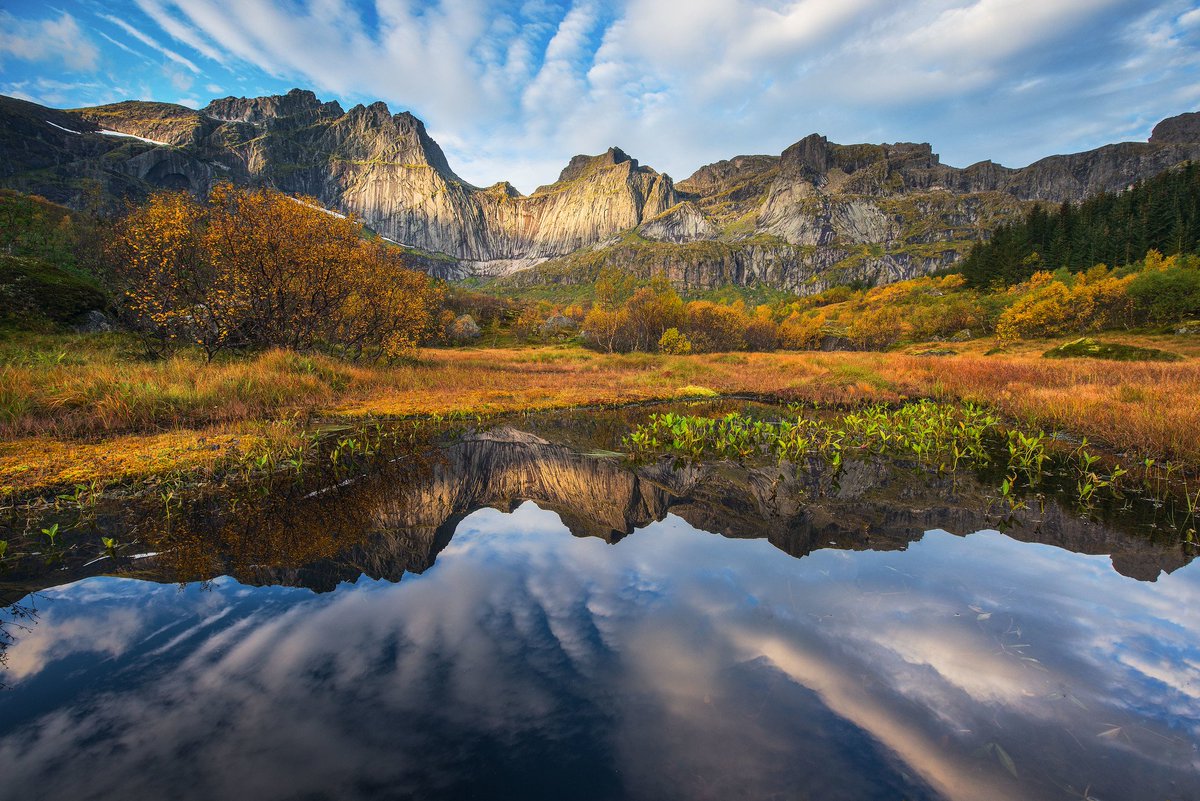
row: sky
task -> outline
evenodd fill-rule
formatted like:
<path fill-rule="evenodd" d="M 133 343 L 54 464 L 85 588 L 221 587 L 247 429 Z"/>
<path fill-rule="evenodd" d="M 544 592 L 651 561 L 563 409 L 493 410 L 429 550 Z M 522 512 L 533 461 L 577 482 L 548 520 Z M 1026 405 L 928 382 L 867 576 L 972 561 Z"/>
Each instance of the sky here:
<path fill-rule="evenodd" d="M 1145 138 L 1161 118 L 1200 108 L 1200 1 L 1094 0 L 757 0 L 430 0 L 0 0 L 0 93 L 63 108 L 133 99 L 156 100 L 200 108 L 215 97 L 278 94 L 298 85 L 348 107 L 383 99 L 393 112 L 409 110 L 423 120 L 458 174 L 479 186 L 507 179 L 524 192 L 554 180 L 571 155 L 617 147 L 680 180 L 702 165 L 739 154 L 776 153 L 814 131 L 840 143 L 929 141 L 945 163 L 961 167 L 985 159 L 1019 167 L 1048 155 Z"/>

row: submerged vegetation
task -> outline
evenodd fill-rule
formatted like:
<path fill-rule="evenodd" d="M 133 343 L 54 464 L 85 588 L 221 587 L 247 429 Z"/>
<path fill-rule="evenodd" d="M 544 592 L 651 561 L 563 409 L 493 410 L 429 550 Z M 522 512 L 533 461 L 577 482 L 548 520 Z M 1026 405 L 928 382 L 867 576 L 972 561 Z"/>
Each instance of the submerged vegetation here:
<path fill-rule="evenodd" d="M 1033 493 L 1043 503 L 1046 491 L 1071 495 L 1085 512 L 1103 499 L 1128 504 L 1131 498 L 1144 498 L 1163 513 L 1164 524 L 1189 542 L 1195 541 L 1200 486 L 1192 486 L 1175 463 L 1144 459 L 1139 470 L 1131 470 L 1092 451 L 1086 436 L 1075 445 L 1061 435 L 1006 426 L 999 417 L 972 403 L 951 405 L 924 400 L 893 407 L 874 403 L 858 409 L 823 413 L 794 404 L 789 407 L 796 415 L 765 419 L 741 412 L 715 416 L 668 413 L 656 414 L 629 433 L 623 442 L 635 458 L 672 454 L 693 460 L 728 459 L 742 462 L 771 459 L 803 466 L 815 461 L 840 471 L 847 461 L 885 457 L 902 460 L 939 474 L 955 474 L 964 469 L 984 475 L 991 467 L 1000 470 L 995 499 L 1008 513 L 1027 506 L 1023 496 Z"/>

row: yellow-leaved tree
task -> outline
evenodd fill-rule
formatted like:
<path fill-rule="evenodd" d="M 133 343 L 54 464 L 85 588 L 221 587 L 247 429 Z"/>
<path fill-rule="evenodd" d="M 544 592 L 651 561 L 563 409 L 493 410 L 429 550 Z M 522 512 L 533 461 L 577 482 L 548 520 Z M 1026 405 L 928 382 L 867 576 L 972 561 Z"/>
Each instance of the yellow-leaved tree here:
<path fill-rule="evenodd" d="M 222 182 L 203 203 L 185 193 L 162 192 L 129 213 L 119 225 L 110 248 L 114 273 L 123 293 L 125 313 L 136 327 L 161 343 L 193 342 L 210 357 L 227 347 L 274 346 L 298 349 L 325 348 L 356 358 L 366 355 L 391 358 L 407 353 L 435 332 L 443 294 L 427 275 L 406 268 L 401 251 L 364 240 L 360 222 L 328 213 L 312 198 L 292 198 L 270 189 L 244 189 Z"/>

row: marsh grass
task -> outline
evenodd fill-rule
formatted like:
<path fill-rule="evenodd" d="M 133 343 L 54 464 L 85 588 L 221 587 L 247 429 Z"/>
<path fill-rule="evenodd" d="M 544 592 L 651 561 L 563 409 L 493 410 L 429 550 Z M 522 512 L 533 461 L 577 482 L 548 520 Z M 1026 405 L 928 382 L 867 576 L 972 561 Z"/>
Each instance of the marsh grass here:
<path fill-rule="evenodd" d="M 323 420 L 489 414 L 673 399 L 697 386 L 721 395 L 744 395 L 833 406 L 851 406 L 926 398 L 985 406 L 1026 430 L 1065 431 L 1136 461 L 1147 456 L 1194 472 L 1200 465 L 1200 359 L 1174 363 L 1104 362 L 1084 359 L 1044 360 L 1036 348 L 993 357 L 970 351 L 935 359 L 902 353 L 744 353 L 717 355 L 600 354 L 568 346 L 507 349 L 426 349 L 413 360 L 390 365 L 355 364 L 320 355 L 274 350 L 205 363 L 201 354 L 184 352 L 160 361 L 141 358 L 136 340 L 126 336 L 12 334 L 0 338 L 0 488 L 70 487 L 95 480 L 133 479 L 176 470 L 209 470 L 232 454 L 245 454 L 261 442 L 288 437 Z"/>

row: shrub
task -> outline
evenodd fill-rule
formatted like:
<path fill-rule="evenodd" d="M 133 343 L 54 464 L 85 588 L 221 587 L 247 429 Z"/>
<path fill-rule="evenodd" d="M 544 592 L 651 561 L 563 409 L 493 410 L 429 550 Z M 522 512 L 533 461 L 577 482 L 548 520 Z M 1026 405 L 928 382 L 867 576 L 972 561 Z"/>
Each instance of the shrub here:
<path fill-rule="evenodd" d="M 1073 321 L 1073 310 L 1071 292 L 1064 284 L 1054 280 L 1049 273 L 1040 272 L 1034 274 L 1030 281 L 1017 289 L 1028 288 L 1010 307 L 1002 313 L 997 323 L 996 336 L 1001 342 L 1009 342 L 1025 337 L 1050 336 L 1068 330 Z"/>
<path fill-rule="evenodd" d="M 665 354 L 676 355 L 682 355 L 691 353 L 692 349 L 692 345 L 687 336 L 683 334 L 676 328 L 672 327 L 667 329 L 663 334 L 658 343 L 660 351 Z"/>
<path fill-rule="evenodd" d="M 769 319 L 754 319 L 747 324 L 744 335 L 747 349 L 754 351 L 774 351 L 779 345 L 779 326 Z"/>
<path fill-rule="evenodd" d="M 846 329 L 847 338 L 857 347 L 868 349 L 880 349 L 895 343 L 902 338 L 904 330 L 898 320 L 897 309 L 886 305 L 865 310 L 854 317 Z"/>
<path fill-rule="evenodd" d="M 111 250 L 114 276 L 123 292 L 124 313 L 135 327 L 164 345 L 187 341 L 201 347 L 209 357 L 228 346 L 280 346 L 298 350 L 328 345 L 356 358 L 367 352 L 390 358 L 403 355 L 437 331 L 442 294 L 425 274 L 404 268 L 403 256 L 381 244 L 363 240 L 361 225 L 352 219 L 329 216 L 311 199 L 294 199 L 272 190 L 248 190 L 218 183 L 204 204 L 185 193 L 159 192 L 119 224 Z"/>
<path fill-rule="evenodd" d="M 623 310 L 610 310 L 596 306 L 591 309 L 586 316 L 583 324 L 583 337 L 585 342 L 591 346 L 611 353 L 617 351 L 620 343 L 620 332 L 627 322 L 627 313 Z"/>
<path fill-rule="evenodd" d="M 1142 272 L 1133 277 L 1128 286 L 1128 293 L 1132 298 L 1139 312 L 1151 321 L 1163 323 L 1172 322 L 1200 315 L 1200 270 L 1173 267 L 1164 270 Z"/>
<path fill-rule="evenodd" d="M 779 330 L 781 346 L 793 350 L 805 350 L 816 349 L 819 345 L 823 335 L 822 328 L 825 322 L 825 315 L 819 312 L 793 312 L 781 325 Z"/>
<path fill-rule="evenodd" d="M 696 352 L 717 352 L 745 350 L 747 345 L 745 335 L 748 319 L 738 308 L 720 305 L 707 301 L 693 301 L 686 306 L 686 331 Z"/>

